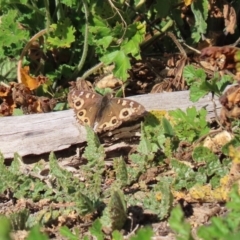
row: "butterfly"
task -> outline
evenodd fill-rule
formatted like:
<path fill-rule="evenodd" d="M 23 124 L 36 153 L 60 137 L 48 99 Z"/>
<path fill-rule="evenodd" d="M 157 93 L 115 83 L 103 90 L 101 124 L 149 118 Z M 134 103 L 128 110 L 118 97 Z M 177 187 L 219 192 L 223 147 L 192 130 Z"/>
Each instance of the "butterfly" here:
<path fill-rule="evenodd" d="M 145 108 L 142 105 L 135 101 L 124 98 L 116 98 L 109 94 L 103 96 L 98 94 L 94 92 L 81 90 L 71 90 L 70 96 L 71 106 L 74 110 L 76 117 L 80 124 L 84 125 L 88 125 L 93 128 L 94 132 L 101 132 L 114 129 L 121 125 L 122 123 L 130 120 L 134 120 L 144 115 L 146 112 Z"/>

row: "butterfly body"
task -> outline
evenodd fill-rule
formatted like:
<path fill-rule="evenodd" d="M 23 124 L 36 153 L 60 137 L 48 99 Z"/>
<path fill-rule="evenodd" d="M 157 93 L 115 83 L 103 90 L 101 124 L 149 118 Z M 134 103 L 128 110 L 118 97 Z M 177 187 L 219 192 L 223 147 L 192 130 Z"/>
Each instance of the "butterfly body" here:
<path fill-rule="evenodd" d="M 129 120 L 133 120 L 139 117 L 144 115 L 145 109 L 142 105 L 134 101 L 127 99 L 118 98 L 114 98 L 109 94 L 102 96 L 96 93 L 88 91 L 75 90 L 71 94 L 72 107 L 73 107 L 77 120 L 83 125 L 88 125 L 93 128 L 95 132 L 100 132 L 114 129 L 119 126 L 124 122 Z"/>

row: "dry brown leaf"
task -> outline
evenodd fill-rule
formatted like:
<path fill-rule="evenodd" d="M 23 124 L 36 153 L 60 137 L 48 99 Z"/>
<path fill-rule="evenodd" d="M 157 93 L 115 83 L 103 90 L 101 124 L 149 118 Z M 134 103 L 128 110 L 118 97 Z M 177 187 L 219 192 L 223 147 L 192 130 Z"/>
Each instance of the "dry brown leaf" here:
<path fill-rule="evenodd" d="M 220 114 L 220 120 L 223 125 L 229 130 L 231 130 L 231 119 L 239 119 L 240 117 L 240 83 L 229 88 L 219 99 L 219 100 L 222 105 L 221 111 Z"/>
<path fill-rule="evenodd" d="M 223 9 L 223 13 L 225 24 L 225 33 L 235 34 L 233 33 L 235 33 L 236 23 L 237 18 L 235 10 L 232 6 L 229 5 L 231 4 L 224 4 Z"/>
<path fill-rule="evenodd" d="M 21 75 L 21 80 L 23 84 L 31 90 L 33 90 L 40 86 L 42 84 L 46 82 L 47 80 L 47 78 L 43 76 L 33 77 L 29 75 L 29 66 L 25 66 L 25 67 L 20 69 Z"/>
<path fill-rule="evenodd" d="M 208 148 L 215 153 L 219 152 L 223 146 L 231 140 L 233 139 L 233 135 L 229 132 L 227 131 L 223 131 L 217 134 L 213 137 L 208 136 L 204 141 L 203 146 Z"/>
<path fill-rule="evenodd" d="M 96 83 L 96 87 L 97 87 L 101 89 L 107 88 L 111 88 L 114 89 L 114 88 L 122 85 L 122 81 L 117 78 L 112 75 L 114 74 L 110 74 L 104 77 Z"/>

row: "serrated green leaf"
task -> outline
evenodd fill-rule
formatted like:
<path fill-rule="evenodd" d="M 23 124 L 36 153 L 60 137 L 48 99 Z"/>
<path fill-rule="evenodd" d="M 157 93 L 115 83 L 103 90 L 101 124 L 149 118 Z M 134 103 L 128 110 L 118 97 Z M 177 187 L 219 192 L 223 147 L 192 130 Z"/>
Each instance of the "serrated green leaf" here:
<path fill-rule="evenodd" d="M 115 158 L 113 162 L 114 166 L 114 168 L 116 175 L 116 180 L 119 181 L 120 186 L 123 187 L 127 185 L 128 183 L 128 177 L 127 166 L 123 158 L 121 157 L 119 158 Z"/>
<path fill-rule="evenodd" d="M 85 215 L 93 212 L 96 210 L 94 202 L 92 201 L 91 200 L 89 197 L 84 194 L 80 192 L 78 192 L 74 199 L 75 199 L 76 203 L 75 202 L 77 209 L 78 207 L 78 210 L 81 215 Z"/>
<path fill-rule="evenodd" d="M 111 28 L 108 27 L 107 21 L 102 19 L 97 16 L 93 18 L 93 25 L 91 26 L 89 26 L 89 32 L 91 33 L 98 34 L 96 35 L 100 38 L 109 36 L 111 33 Z"/>
<path fill-rule="evenodd" d="M 171 215 L 169 219 L 169 223 L 172 230 L 173 229 L 176 234 L 176 239 L 179 240 L 194 240 L 193 236 L 191 234 L 191 225 L 188 223 L 184 221 L 184 216 L 183 211 L 182 211 L 180 206 L 179 205 L 172 210 Z"/>
<path fill-rule="evenodd" d="M 41 233 L 40 228 L 39 226 L 34 226 L 30 231 L 26 239 L 27 240 L 49 240 L 49 239 L 46 234 Z"/>
<path fill-rule="evenodd" d="M 17 62 L 14 58 L 13 60 L 7 57 L 5 58 L 0 59 L 0 81 L 12 81 L 16 79 L 17 77 L 17 70 L 16 72 L 17 66 Z"/>
<path fill-rule="evenodd" d="M 116 230 L 112 232 L 112 239 L 115 240 L 124 240 L 124 238 L 122 234 L 117 230 Z"/>
<path fill-rule="evenodd" d="M 8 10 L 7 14 L 1 16 L 0 33 L 0 57 L 7 55 L 13 55 L 19 54 L 19 52 L 22 48 L 24 44 L 29 37 L 29 35 L 28 31 L 19 28 L 19 27 L 16 20 L 18 16 L 18 11 L 16 10 Z M 8 51 L 5 53 L 6 49 Z"/>
<path fill-rule="evenodd" d="M 229 155 L 229 146 L 233 146 L 235 148 L 240 146 L 240 140 L 238 136 L 237 136 L 232 139 L 232 140 L 225 144 L 222 148 L 222 153 L 226 155 Z"/>
<path fill-rule="evenodd" d="M 119 230 L 123 227 L 127 218 L 127 212 L 126 203 L 123 192 L 115 187 L 114 186 L 111 192 L 110 200 L 105 210 L 104 211 L 103 215 L 100 220 L 104 228 L 106 228 L 110 231 Z"/>
<path fill-rule="evenodd" d="M 91 234 L 97 238 L 97 240 L 104 240 L 104 235 L 102 231 L 102 225 L 100 220 L 98 219 L 96 219 L 93 223 L 91 228 L 89 230 Z"/>
<path fill-rule="evenodd" d="M 183 75 L 184 79 L 188 84 L 189 85 L 191 85 L 195 83 L 205 81 L 206 79 L 206 73 L 202 70 L 204 69 L 197 69 L 192 65 L 188 65 L 184 67 L 183 71 Z"/>
<path fill-rule="evenodd" d="M 194 106 L 193 108 L 188 108 L 185 114 L 182 110 L 178 109 L 173 111 L 169 111 L 169 115 L 173 117 L 175 122 L 174 127 L 175 135 L 179 137 L 180 140 L 186 140 L 190 142 L 208 133 L 209 129 L 208 124 L 206 120 L 206 115 L 207 113 L 205 109 L 201 109 L 200 111 L 196 111 Z"/>
<path fill-rule="evenodd" d="M 145 227 L 140 229 L 136 232 L 136 235 L 131 237 L 130 240 L 151 240 L 154 234 L 152 229 L 149 227 Z"/>
<path fill-rule="evenodd" d="M 103 37 L 95 42 L 97 43 L 97 44 L 102 46 L 105 51 L 108 47 L 109 47 L 113 40 L 113 37 L 111 36 L 107 36 Z"/>
<path fill-rule="evenodd" d="M 124 38 L 126 38 L 128 41 L 124 44 L 122 44 L 121 49 L 122 50 L 123 50 L 125 54 L 130 54 L 138 60 L 141 59 L 140 52 L 140 45 L 142 42 L 144 38 L 145 34 L 145 30 L 146 26 L 145 25 L 138 22 L 135 23 L 130 25 L 129 25 L 125 35 Z"/>
<path fill-rule="evenodd" d="M 207 162 L 218 161 L 218 157 L 212 152 L 211 151 L 209 148 L 202 146 L 197 146 L 199 147 L 194 148 L 192 156 L 194 161 L 199 162 Z"/>
<path fill-rule="evenodd" d="M 190 99 L 192 102 L 196 102 L 201 98 L 208 94 L 208 92 L 209 91 L 200 89 L 199 85 L 192 85 L 190 89 Z"/>
<path fill-rule="evenodd" d="M 220 82 L 219 80 L 216 84 L 218 88 L 218 89 L 220 92 L 224 91 L 224 90 L 227 86 L 233 82 L 233 76 L 229 75 L 223 75 L 220 80 Z"/>
<path fill-rule="evenodd" d="M 115 65 L 115 67 L 113 71 L 115 77 L 125 80 L 128 78 L 129 74 L 127 73 L 131 66 L 129 58 L 123 51 L 114 51 L 113 53 L 107 54 L 101 58 L 101 62 L 102 61 L 106 64 L 114 63 Z"/>
<path fill-rule="evenodd" d="M 191 9 L 194 15 L 195 21 L 195 25 L 193 29 L 192 37 L 195 42 L 199 41 L 202 34 L 205 34 L 207 29 L 207 25 L 206 21 L 208 14 L 208 1 L 206 0 L 195 0 L 197 1 L 193 1 L 191 5 Z"/>
<path fill-rule="evenodd" d="M 94 165 L 96 161 L 98 161 L 100 162 L 104 160 L 105 156 L 105 152 L 103 146 L 101 145 L 99 140 L 97 136 L 93 130 L 93 129 L 87 126 L 86 125 L 87 135 L 87 142 L 88 144 L 86 148 L 85 149 L 83 156 L 90 162 Z"/>
<path fill-rule="evenodd" d="M 58 24 L 53 24 L 52 23 L 51 28 L 54 29 L 54 32 L 51 32 L 46 41 L 54 47 L 61 48 L 70 48 L 71 44 L 75 41 L 75 37 L 74 33 L 76 32 L 76 29 L 73 27 L 69 18 L 65 18 L 63 22 L 59 22 Z"/>
<path fill-rule="evenodd" d="M 66 237 L 70 240 L 79 240 L 79 237 L 72 233 L 70 229 L 66 226 L 62 226 L 59 230 L 59 231 L 62 236 Z"/>

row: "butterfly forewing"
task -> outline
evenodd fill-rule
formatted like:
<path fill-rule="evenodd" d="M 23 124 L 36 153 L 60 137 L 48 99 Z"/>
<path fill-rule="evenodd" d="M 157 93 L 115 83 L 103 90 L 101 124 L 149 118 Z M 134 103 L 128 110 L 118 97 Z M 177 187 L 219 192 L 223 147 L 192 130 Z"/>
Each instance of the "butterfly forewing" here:
<path fill-rule="evenodd" d="M 98 119 L 98 130 L 99 132 L 114 129 L 119 126 L 124 122 L 128 121 L 129 119 L 134 120 L 141 116 L 145 113 L 145 109 L 143 106 L 136 102 L 128 99 L 116 98 L 109 98 L 107 103 L 103 109 L 101 111 L 101 115 Z"/>
<path fill-rule="evenodd" d="M 102 96 L 98 94 L 92 92 L 82 91 L 74 91 L 72 95 L 73 108 L 77 119 L 82 125 L 88 125 L 92 127 L 94 127 L 94 125 L 99 108 L 101 104 L 101 102 Z"/>

